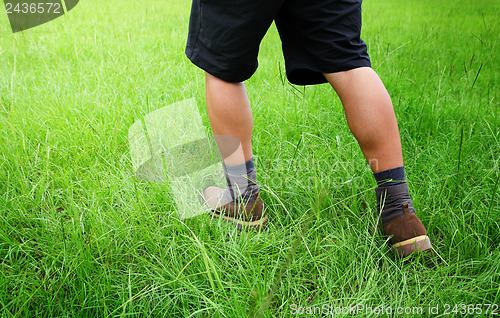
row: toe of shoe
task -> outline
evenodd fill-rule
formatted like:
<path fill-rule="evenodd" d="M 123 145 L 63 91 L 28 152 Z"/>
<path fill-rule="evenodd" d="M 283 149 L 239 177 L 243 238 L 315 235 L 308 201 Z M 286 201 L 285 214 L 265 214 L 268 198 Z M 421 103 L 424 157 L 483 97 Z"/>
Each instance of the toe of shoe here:
<path fill-rule="evenodd" d="M 401 257 L 406 257 L 414 253 L 421 253 L 425 251 L 430 250 L 432 247 L 429 237 L 426 235 L 422 235 L 424 236 L 419 236 L 405 241 L 394 244 L 393 247 L 397 255 Z"/>
<path fill-rule="evenodd" d="M 217 207 L 219 203 L 219 197 L 218 199 L 219 194 L 224 190 L 218 187 L 216 187 L 212 186 L 205 189 L 203 195 L 204 195 L 204 199 L 209 208 L 213 208 L 212 209 Z"/>

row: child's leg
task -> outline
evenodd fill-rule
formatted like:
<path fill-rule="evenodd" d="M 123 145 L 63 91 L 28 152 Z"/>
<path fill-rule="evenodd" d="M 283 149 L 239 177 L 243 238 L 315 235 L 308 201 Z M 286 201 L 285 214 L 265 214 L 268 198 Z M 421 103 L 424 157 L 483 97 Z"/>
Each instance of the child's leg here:
<path fill-rule="evenodd" d="M 343 105 L 349 127 L 351 131 L 359 143 L 361 149 L 370 166 L 379 185 L 376 190 L 377 204 L 385 234 L 391 237 L 391 242 L 399 255 L 406 256 L 414 252 L 430 249 L 431 245 L 424 226 L 415 214 L 404 175 L 404 170 L 400 137 L 398 127 L 391 100 L 383 84 L 375 72 L 371 68 L 363 67 L 344 72 L 324 74 L 327 79 L 339 96 Z M 390 182 L 383 182 L 386 178 Z"/>
<path fill-rule="evenodd" d="M 219 135 L 232 136 L 238 139 L 241 143 L 237 151 L 224 159 L 224 163 L 230 165 L 242 164 L 252 158 L 252 145 L 251 141 L 253 128 L 253 118 L 249 100 L 243 83 L 233 83 L 224 81 L 205 72 L 206 76 L 206 96 L 207 110 L 210 122 L 214 135 Z M 225 148 L 224 142 L 217 139 L 220 148 Z M 221 149 L 221 153 L 227 153 L 226 149 Z"/>
<path fill-rule="evenodd" d="M 240 229 L 247 229 L 252 228 L 258 230 L 266 226 L 267 219 L 263 213 L 264 206 L 259 197 L 259 189 L 256 179 L 256 173 L 253 158 L 251 141 L 253 128 L 253 118 L 247 94 L 243 83 L 233 83 L 225 81 L 206 73 L 206 91 L 207 109 L 211 126 L 224 161 L 224 170 L 226 178 L 226 188 L 210 187 L 204 190 L 204 196 L 213 216 L 222 218 L 233 223 Z M 235 139 L 239 145 L 236 152 L 234 144 Z"/>
<path fill-rule="evenodd" d="M 376 73 L 371 68 L 363 67 L 344 72 L 325 74 L 325 76 L 337 93 L 343 105 L 348 125 L 351 131 L 359 143 L 361 149 L 371 168 L 374 173 L 402 166 L 403 162 L 400 138 L 398 127 L 391 100 L 383 84 Z"/>

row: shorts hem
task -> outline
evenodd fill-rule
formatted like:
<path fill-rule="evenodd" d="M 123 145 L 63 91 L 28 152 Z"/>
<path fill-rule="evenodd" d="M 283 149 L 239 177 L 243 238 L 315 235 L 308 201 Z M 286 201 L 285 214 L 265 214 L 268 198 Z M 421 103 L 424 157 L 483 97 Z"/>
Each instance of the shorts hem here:
<path fill-rule="evenodd" d="M 254 74 L 257 69 L 257 66 L 250 71 L 246 72 L 241 72 L 243 73 L 237 75 L 231 74 L 235 72 L 229 72 L 222 70 L 217 69 L 211 64 L 202 59 L 197 58 L 191 51 L 186 50 L 186 55 L 189 60 L 195 65 L 209 74 L 222 80 L 228 82 L 236 83 L 239 82 L 243 82 L 247 80 Z"/>
<path fill-rule="evenodd" d="M 323 74 L 334 73 L 346 71 L 362 67 L 371 67 L 371 63 L 369 59 L 367 61 L 366 59 L 354 61 L 357 63 L 348 63 L 329 67 L 321 68 L 312 67 L 307 65 L 295 65 L 289 69 L 287 69 L 287 78 L 290 83 L 297 85 L 313 85 L 329 83 Z"/>

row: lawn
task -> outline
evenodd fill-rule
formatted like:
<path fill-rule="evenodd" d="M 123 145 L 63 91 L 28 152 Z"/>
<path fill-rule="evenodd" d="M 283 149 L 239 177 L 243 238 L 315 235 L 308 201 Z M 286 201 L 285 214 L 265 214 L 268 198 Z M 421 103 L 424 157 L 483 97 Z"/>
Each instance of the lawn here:
<path fill-rule="evenodd" d="M 434 251 L 424 257 L 396 258 L 378 229 L 373 177 L 353 136 L 349 132 L 339 99 L 328 85 L 296 87 L 286 81 L 279 37 L 273 25 L 261 45 L 258 72 L 246 83 L 255 119 L 254 150 L 257 156 L 257 173 L 270 221 L 268 231 L 240 233 L 231 226 L 202 215 L 185 219 L 179 218 L 169 183 L 146 182 L 135 177 L 128 144 L 130 125 L 152 112 L 179 101 L 195 98 L 207 132 L 209 125 L 204 106 L 204 75 L 184 55 L 190 7 L 189 0 L 116 1 L 81 1 L 70 13 L 41 26 L 13 35 L 6 13 L 0 14 L 0 317 L 281 317 L 329 314 L 349 317 L 386 316 L 456 315 L 461 313 L 489 316 L 500 313 L 500 177 L 499 26 L 500 6 L 499 1 L 433 0 L 366 0 L 363 5 L 363 39 L 367 42 L 373 66 L 391 94 L 400 128 L 408 182 L 417 213 L 427 227 Z"/>

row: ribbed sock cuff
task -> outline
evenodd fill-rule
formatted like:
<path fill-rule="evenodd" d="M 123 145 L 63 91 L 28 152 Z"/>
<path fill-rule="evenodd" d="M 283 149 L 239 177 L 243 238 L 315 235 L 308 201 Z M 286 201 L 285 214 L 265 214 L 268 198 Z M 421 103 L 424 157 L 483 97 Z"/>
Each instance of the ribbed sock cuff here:
<path fill-rule="evenodd" d="M 405 176 L 405 166 L 401 166 L 396 168 L 390 169 L 376 173 L 374 173 L 374 177 L 378 185 L 388 186 L 393 185 L 404 182 L 406 181 Z"/>
<path fill-rule="evenodd" d="M 253 157 L 244 163 L 236 165 L 229 165 L 223 164 L 227 172 L 232 175 L 244 175 L 249 174 L 253 171 L 255 170 L 254 157 Z"/>

